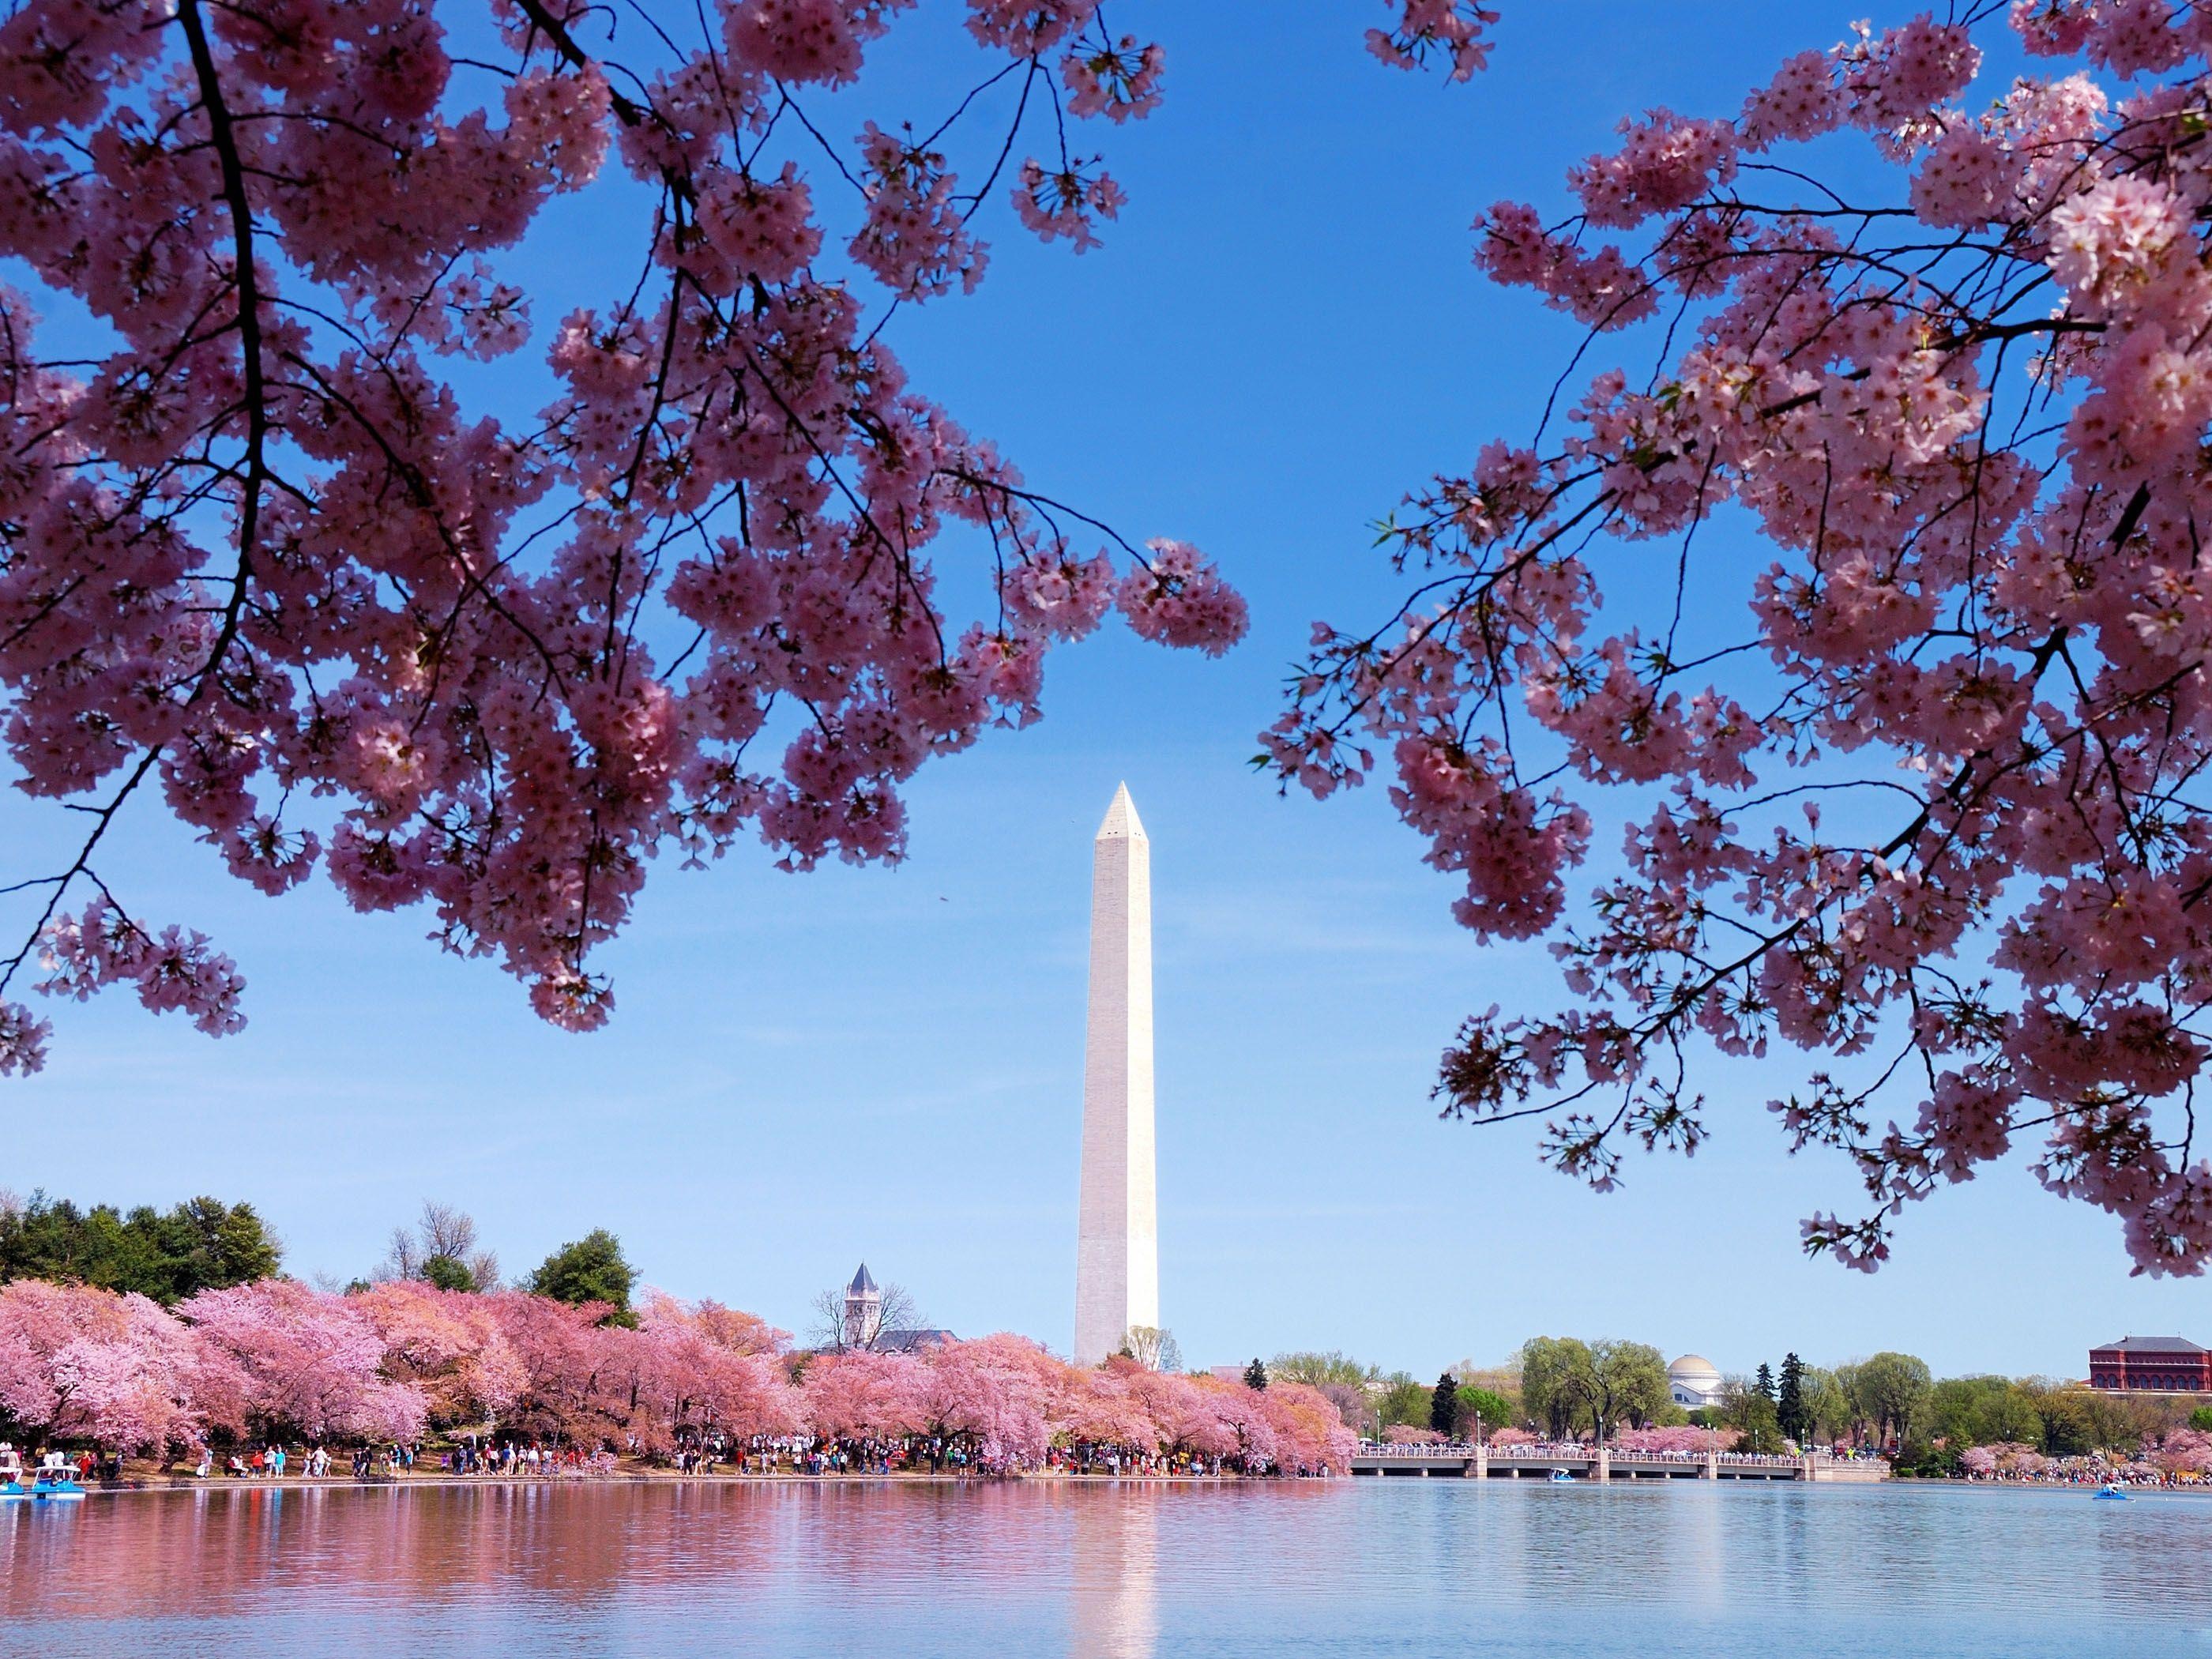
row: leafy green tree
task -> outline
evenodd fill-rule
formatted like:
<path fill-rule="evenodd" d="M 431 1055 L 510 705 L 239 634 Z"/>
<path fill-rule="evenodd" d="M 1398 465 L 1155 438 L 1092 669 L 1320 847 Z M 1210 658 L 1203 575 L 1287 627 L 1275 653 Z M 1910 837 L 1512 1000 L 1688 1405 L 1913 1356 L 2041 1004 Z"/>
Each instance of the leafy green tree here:
<path fill-rule="evenodd" d="M 1432 1391 L 1428 1425 L 1431 1430 L 1449 1436 L 1455 1428 L 1457 1414 L 1457 1379 L 1448 1371 L 1440 1376 Z"/>
<path fill-rule="evenodd" d="M 1770 1454 L 1782 1451 L 1782 1435 L 1776 1403 L 1756 1387 L 1733 1382 L 1724 1387 L 1722 1407 L 1722 1420 L 1725 1425 L 1736 1430 L 1743 1436 L 1738 1449 L 1747 1451 Z"/>
<path fill-rule="evenodd" d="M 1455 1392 L 1456 1431 L 1465 1433 L 1486 1432 L 1513 1425 L 1516 1414 L 1510 1401 L 1492 1390 L 1462 1383 Z"/>
<path fill-rule="evenodd" d="M 1899 1448 L 1893 1461 L 1894 1469 L 1899 1474 L 1928 1478 L 1948 1478 L 1959 1474 L 1962 1462 L 1962 1449 L 1954 1445 L 1936 1446 L 1931 1440 L 1916 1438 Z"/>
<path fill-rule="evenodd" d="M 1851 1409 L 1848 1395 L 1839 1382 L 1838 1371 L 1808 1365 L 1802 1369 L 1801 1386 L 1807 1422 L 1814 1440 L 1832 1443 L 1848 1431 L 1851 1422 Z"/>
<path fill-rule="evenodd" d="M 1297 1382 L 1318 1388 L 1333 1385 L 1366 1389 L 1378 1385 L 1383 1380 L 1377 1367 L 1364 1365 L 1338 1351 L 1279 1353 L 1267 1363 L 1267 1369 L 1271 1378 Z"/>
<path fill-rule="evenodd" d="M 27 1278 L 81 1283 L 118 1291 L 141 1293 L 167 1305 L 204 1290 L 250 1282 L 275 1273 L 281 1261 L 281 1248 L 250 1204 L 228 1205 L 205 1195 L 188 1200 L 163 1213 L 144 1206 L 124 1213 L 106 1204 L 82 1210 L 68 1200 L 51 1200 L 41 1192 L 26 1204 L 0 1203 L 0 1280 Z"/>
<path fill-rule="evenodd" d="M 529 1290 L 574 1305 L 601 1302 L 611 1309 L 605 1323 L 633 1324 L 635 1317 L 629 1311 L 629 1297 L 637 1275 L 622 1255 L 618 1239 L 605 1229 L 595 1229 L 582 1239 L 565 1244 L 550 1255 L 529 1279 Z"/>
<path fill-rule="evenodd" d="M 2041 1389 L 2031 1388 L 2028 1391 L 2041 1422 L 2040 1449 L 2048 1456 L 2075 1456 L 2087 1455 L 2095 1448 L 2094 1421 L 2088 1390 L 2069 1388 Z M 2212 1415 L 2208 1415 L 2208 1427 L 2212 1427 Z"/>
<path fill-rule="evenodd" d="M 2212 1432 L 2212 1406 L 2197 1407 L 2191 1413 L 2189 1422 L 2191 1428 L 2201 1432 Z"/>
<path fill-rule="evenodd" d="M 1845 1370 L 1850 1374 L 1844 1382 L 1856 1420 L 1873 1426 L 1877 1439 L 1903 1446 L 1930 1410 L 1933 1386 L 1927 1364 L 1914 1356 L 1886 1351 Z"/>
<path fill-rule="evenodd" d="M 2011 1443 L 2040 1446 L 2045 1438 L 2046 1422 L 2035 1395 L 2021 1385 L 2002 1376 L 1982 1375 L 1946 1379 L 1935 1384 L 1930 1392 L 1928 1428 L 1931 1436 L 1962 1449 L 1972 1445 Z"/>
<path fill-rule="evenodd" d="M 1647 1344 L 1607 1339 L 1589 1345 L 1592 1378 L 1589 1405 L 1593 1430 L 1601 1443 L 1619 1423 L 1644 1427 L 1670 1401 L 1669 1386 L 1664 1360 L 1659 1351 Z"/>
<path fill-rule="evenodd" d="M 1418 1425 L 1425 1422 L 1431 1402 L 1431 1389 L 1401 1370 L 1383 1379 L 1376 1411 L 1382 1427 L 1401 1425 Z"/>
<path fill-rule="evenodd" d="M 1778 1423 L 1782 1435 L 1802 1446 L 1808 1443 L 1813 1428 L 1804 1392 L 1804 1369 L 1798 1356 L 1793 1352 L 1786 1353 L 1781 1368 L 1776 1401 Z"/>
<path fill-rule="evenodd" d="M 1585 1421 L 1600 1440 L 1607 1437 L 1617 1424 L 1644 1426 L 1668 1407 L 1670 1398 L 1664 1361 L 1657 1350 L 1645 1344 L 1613 1340 L 1587 1343 L 1577 1340 L 1538 1337 L 1523 1345 L 1521 1358 L 1523 1408 L 1555 1438 L 1563 1438 Z"/>
<path fill-rule="evenodd" d="M 1520 1351 L 1523 1407 L 1553 1439 L 1565 1439 L 1589 1409 L 1595 1388 L 1594 1365 L 1589 1346 L 1578 1340 L 1538 1337 L 1528 1340 Z"/>
<path fill-rule="evenodd" d="M 1267 1370 L 1261 1359 L 1255 1356 L 1245 1370 L 1243 1380 L 1247 1387 L 1256 1391 L 1263 1391 L 1268 1387 L 1269 1380 Z"/>

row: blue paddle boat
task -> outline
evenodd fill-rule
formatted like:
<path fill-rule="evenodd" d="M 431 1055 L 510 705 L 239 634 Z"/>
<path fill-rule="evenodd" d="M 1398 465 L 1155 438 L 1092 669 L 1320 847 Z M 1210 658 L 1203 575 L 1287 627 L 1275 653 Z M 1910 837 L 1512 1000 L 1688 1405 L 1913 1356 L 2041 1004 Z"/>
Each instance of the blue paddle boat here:
<path fill-rule="evenodd" d="M 2108 1484 L 2098 1491 L 2094 1495 L 2096 1500 L 2129 1501 L 2130 1494 L 2117 1485 Z"/>
<path fill-rule="evenodd" d="M 1571 1483 L 1576 1477 L 1569 1471 L 1563 1468 L 1555 1468 L 1550 1472 L 1548 1479 L 1553 1483 Z"/>
<path fill-rule="evenodd" d="M 86 1496 L 86 1489 L 63 1469 L 40 1469 L 27 1485 L 19 1477 L 0 1486 L 0 1501 L 21 1501 L 41 1502 L 80 1501 Z"/>

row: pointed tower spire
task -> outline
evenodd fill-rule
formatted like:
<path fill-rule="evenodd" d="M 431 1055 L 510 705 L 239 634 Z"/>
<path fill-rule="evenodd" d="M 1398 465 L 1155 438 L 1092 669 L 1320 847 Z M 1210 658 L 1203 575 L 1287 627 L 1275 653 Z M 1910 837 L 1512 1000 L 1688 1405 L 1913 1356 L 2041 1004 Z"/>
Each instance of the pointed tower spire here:
<path fill-rule="evenodd" d="M 1131 1327 L 1158 1325 L 1149 842 L 1125 783 L 1117 790 L 1096 838 L 1080 1181 L 1074 1358 L 1079 1365 L 1095 1365 L 1120 1349 Z"/>
<path fill-rule="evenodd" d="M 1146 840 L 1146 833 L 1125 782 L 1119 785 L 1097 834 L 1097 841 L 1116 838 Z"/>

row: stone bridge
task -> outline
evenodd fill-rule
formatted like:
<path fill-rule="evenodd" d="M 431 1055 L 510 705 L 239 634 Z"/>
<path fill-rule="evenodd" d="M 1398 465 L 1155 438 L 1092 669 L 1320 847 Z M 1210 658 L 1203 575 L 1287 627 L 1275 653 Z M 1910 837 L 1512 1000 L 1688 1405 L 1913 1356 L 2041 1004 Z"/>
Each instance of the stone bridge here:
<path fill-rule="evenodd" d="M 1474 1445 L 1381 1446 L 1364 1443 L 1351 1462 L 1353 1475 L 1548 1480 L 1558 1471 L 1577 1480 L 1604 1481 L 1625 1480 L 1708 1480 L 1870 1482 L 1888 1479 L 1889 1464 L 1876 1459 L 1840 1459 L 1814 1455 L 1794 1456 L 1711 1451 L 1694 1454 L 1633 1453 L 1575 1446 L 1514 1447 L 1497 1449 Z"/>

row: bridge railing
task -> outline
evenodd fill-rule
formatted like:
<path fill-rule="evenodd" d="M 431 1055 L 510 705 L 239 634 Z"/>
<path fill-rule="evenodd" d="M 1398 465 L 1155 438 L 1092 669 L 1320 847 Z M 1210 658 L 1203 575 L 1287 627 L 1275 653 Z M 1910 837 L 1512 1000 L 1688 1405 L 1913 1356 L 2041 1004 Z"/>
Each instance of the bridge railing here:
<path fill-rule="evenodd" d="M 1735 1466 L 1793 1466 L 1805 1460 L 1799 1455 L 1728 1451 L 1612 1450 L 1609 1455 L 1614 1463 L 1701 1464 L 1711 1455 L 1721 1463 Z M 1416 1460 L 1473 1458 L 1479 1449 L 1474 1443 L 1455 1442 L 1408 1444 L 1362 1442 L 1358 1454 L 1361 1458 Z M 1488 1449 L 1492 1460 L 1507 1461 L 1514 1459 L 1595 1461 L 1596 1449 L 1585 1443 L 1524 1443 Z M 1814 1462 L 1836 1462 L 1826 1454 L 1811 1454 Z"/>

